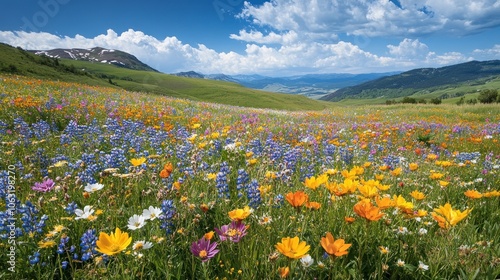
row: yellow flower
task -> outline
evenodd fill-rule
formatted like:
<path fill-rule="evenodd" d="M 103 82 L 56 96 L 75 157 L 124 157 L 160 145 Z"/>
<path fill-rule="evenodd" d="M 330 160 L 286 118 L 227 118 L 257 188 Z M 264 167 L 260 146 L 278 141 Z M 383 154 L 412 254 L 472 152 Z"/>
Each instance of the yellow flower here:
<path fill-rule="evenodd" d="M 215 173 L 209 173 L 205 176 L 207 176 L 207 179 L 211 180 L 215 180 L 217 176 L 217 174 Z"/>
<path fill-rule="evenodd" d="M 258 159 L 249 159 L 248 161 L 247 159 L 247 164 L 250 165 L 255 165 L 258 161 Z"/>
<path fill-rule="evenodd" d="M 446 188 L 449 184 L 449 182 L 441 180 L 439 180 L 439 185 L 444 188 L 445 186 Z"/>
<path fill-rule="evenodd" d="M 116 228 L 114 233 L 109 234 L 100 231 L 99 239 L 96 241 L 97 251 L 110 256 L 117 254 L 124 250 L 129 246 L 132 241 L 132 237 L 128 237 L 130 236 L 126 232 L 122 233 L 120 229 Z"/>
<path fill-rule="evenodd" d="M 466 190 L 468 191 L 464 192 L 465 196 L 469 197 L 467 198 L 475 199 L 482 198 L 483 196 L 483 194 L 482 194 L 476 190 Z"/>
<path fill-rule="evenodd" d="M 400 175 L 402 171 L 402 169 L 403 168 L 399 167 L 395 169 L 390 172 L 392 176 L 396 177 Z"/>
<path fill-rule="evenodd" d="M 351 171 L 345 170 L 343 170 L 342 169 L 341 174 L 345 179 L 356 179 L 357 177 L 356 170 L 349 170 Z"/>
<path fill-rule="evenodd" d="M 191 126 L 192 129 L 196 129 L 202 126 L 201 125 L 200 123 L 193 123 Z"/>
<path fill-rule="evenodd" d="M 46 241 L 42 241 L 38 242 L 38 244 L 39 248 L 43 249 L 44 248 L 50 248 L 56 245 L 56 244 L 57 243 L 52 240 L 48 240 Z"/>
<path fill-rule="evenodd" d="M 410 163 L 409 166 L 410 171 L 414 171 L 418 169 L 418 167 L 419 167 L 417 163 Z"/>
<path fill-rule="evenodd" d="M 347 249 L 353 244 L 347 244 L 344 239 L 339 239 L 335 240 L 333 236 L 330 232 L 327 232 L 326 237 L 322 237 L 320 243 L 323 248 L 326 252 L 326 253 L 332 257 L 339 257 L 348 254 Z"/>
<path fill-rule="evenodd" d="M 130 160 L 130 163 L 134 166 L 139 166 L 146 162 L 146 158 L 144 157 L 140 157 L 142 158 L 134 158 Z"/>
<path fill-rule="evenodd" d="M 412 202 L 407 202 L 404 197 L 400 196 L 402 195 L 397 196 L 395 195 L 393 196 L 394 206 L 404 211 L 407 211 L 413 209 L 414 206 Z"/>
<path fill-rule="evenodd" d="M 444 174 L 436 172 L 431 172 L 431 175 L 428 177 L 431 179 L 441 179 L 444 175 Z"/>
<path fill-rule="evenodd" d="M 320 181 L 319 176 L 318 179 L 314 176 L 312 176 L 310 177 L 305 179 L 305 183 L 304 181 L 303 185 L 313 190 L 317 189 L 323 182 Z M 325 181 L 326 183 L 326 180 Z"/>
<path fill-rule="evenodd" d="M 383 246 L 379 246 L 379 251 L 380 249 L 381 254 L 388 254 L 390 251 L 388 247 Z"/>
<path fill-rule="evenodd" d="M 241 221 L 248 217 L 253 211 L 253 209 L 248 206 L 246 206 L 242 209 L 236 209 L 229 212 L 228 213 L 229 216 L 231 220 L 236 221 Z"/>
<path fill-rule="evenodd" d="M 359 191 L 364 197 L 369 198 L 378 195 L 378 188 L 374 185 L 376 184 L 372 184 L 369 182 L 363 182 L 364 184 L 358 186 L 358 189 Z"/>
<path fill-rule="evenodd" d="M 277 178 L 277 176 L 275 172 L 270 171 L 266 171 L 265 177 L 268 179 L 273 179 Z"/>
<path fill-rule="evenodd" d="M 451 204 L 447 203 L 443 206 L 441 206 L 433 211 L 432 216 L 438 223 L 441 228 L 447 229 L 455 225 L 460 221 L 467 217 L 467 215 L 473 210 L 471 209 L 467 209 L 463 211 L 457 210 L 452 209 Z"/>
<path fill-rule="evenodd" d="M 295 259 L 299 259 L 306 255 L 310 248 L 311 247 L 305 243 L 307 242 L 304 241 L 300 242 L 299 238 L 300 237 L 296 236 L 292 238 L 290 237 L 286 237 L 282 238 L 281 242 L 278 242 L 275 246 L 276 249 L 282 254 L 290 258 Z"/>
<path fill-rule="evenodd" d="M 413 197 L 413 198 L 417 200 L 421 200 L 425 198 L 425 194 L 417 190 L 414 190 L 414 191 L 409 194 Z"/>

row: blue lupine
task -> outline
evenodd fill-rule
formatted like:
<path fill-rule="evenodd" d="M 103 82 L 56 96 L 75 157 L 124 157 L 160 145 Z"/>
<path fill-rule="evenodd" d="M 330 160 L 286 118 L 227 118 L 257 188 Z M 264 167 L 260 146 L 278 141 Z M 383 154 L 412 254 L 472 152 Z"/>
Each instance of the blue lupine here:
<path fill-rule="evenodd" d="M 18 209 L 18 213 L 22 215 L 21 219 L 22 223 L 22 227 L 25 233 L 32 233 L 34 234 L 39 233 L 39 234 L 43 233 L 43 228 L 45 227 L 45 223 L 48 218 L 47 214 L 40 217 L 37 215 L 39 212 L 33 204 L 28 200 L 25 204 L 21 205 Z"/>
<path fill-rule="evenodd" d="M 261 204 L 261 199 L 258 181 L 254 179 L 248 185 L 246 189 L 247 193 L 247 197 L 249 201 L 249 206 L 255 209 L 256 208 Z"/>
<path fill-rule="evenodd" d="M 84 233 L 80 239 L 81 255 L 81 261 L 87 261 L 91 259 L 92 257 L 98 253 L 96 250 L 96 244 L 97 238 L 95 229 L 89 229 Z"/>
<path fill-rule="evenodd" d="M 228 182 L 227 173 L 223 171 L 219 172 L 218 172 L 216 176 L 216 186 L 218 193 L 218 197 L 221 198 L 229 198 L 230 196 Z"/>
<path fill-rule="evenodd" d="M 31 265 L 35 265 L 35 264 L 39 263 L 40 259 L 40 253 L 38 251 L 36 252 L 32 255 L 31 254 L 28 258 Z"/>
<path fill-rule="evenodd" d="M 236 186 L 238 194 L 238 197 L 241 197 L 243 194 L 243 190 L 245 190 L 249 181 L 249 176 L 247 172 L 243 169 L 239 169 L 238 172 L 237 182 Z"/>
<path fill-rule="evenodd" d="M 75 202 L 70 202 L 65 208 L 65 210 L 69 215 L 73 215 L 75 211 L 78 207 L 78 206 Z"/>
<path fill-rule="evenodd" d="M 38 122 L 33 124 L 32 125 L 32 130 L 35 137 L 40 140 L 41 139 L 45 138 L 51 131 L 50 125 L 46 122 L 42 120 Z"/>
<path fill-rule="evenodd" d="M 162 221 L 162 223 L 159 228 L 165 229 L 167 234 L 168 234 L 172 233 L 172 229 L 174 225 L 172 221 L 176 213 L 176 208 L 172 200 L 163 200 L 161 204 L 162 215 L 158 218 Z"/>
<path fill-rule="evenodd" d="M 70 238 L 67 236 L 61 238 L 56 251 L 59 255 L 63 254 L 68 250 L 67 245 L 68 243 Z"/>

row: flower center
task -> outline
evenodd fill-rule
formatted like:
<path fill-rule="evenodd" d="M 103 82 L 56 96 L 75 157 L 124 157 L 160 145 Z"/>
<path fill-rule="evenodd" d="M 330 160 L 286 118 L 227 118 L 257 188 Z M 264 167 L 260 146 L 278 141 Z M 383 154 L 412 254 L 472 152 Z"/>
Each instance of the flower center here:
<path fill-rule="evenodd" d="M 199 257 L 203 259 L 205 259 L 207 256 L 208 255 L 206 250 L 201 250 L 199 253 Z"/>
<path fill-rule="evenodd" d="M 116 244 L 112 244 L 110 247 L 110 251 L 113 252 L 119 252 L 120 250 L 120 246 Z"/>

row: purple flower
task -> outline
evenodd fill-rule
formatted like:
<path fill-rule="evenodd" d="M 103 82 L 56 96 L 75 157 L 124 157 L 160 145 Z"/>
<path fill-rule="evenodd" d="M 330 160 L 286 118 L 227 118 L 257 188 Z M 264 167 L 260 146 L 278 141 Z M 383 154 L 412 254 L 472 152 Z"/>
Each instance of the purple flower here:
<path fill-rule="evenodd" d="M 55 184 L 51 179 L 47 179 L 41 183 L 35 183 L 35 184 L 32 188 L 33 190 L 43 192 L 47 192 L 53 189 L 55 185 Z"/>
<path fill-rule="evenodd" d="M 219 228 L 215 228 L 215 230 L 219 236 L 220 240 L 223 241 L 230 239 L 229 240 L 236 243 L 240 241 L 242 237 L 246 235 L 247 233 L 246 228 L 247 230 L 247 228 L 244 223 L 235 221 L 232 221 L 230 224 L 221 226 L 219 230 Z"/>
<path fill-rule="evenodd" d="M 202 262 L 205 262 L 209 260 L 216 255 L 219 251 L 217 248 L 217 243 L 215 242 L 211 243 L 210 240 L 205 239 L 205 237 L 202 237 L 201 239 L 197 241 L 192 243 L 190 249 L 193 255 L 200 258 Z"/>

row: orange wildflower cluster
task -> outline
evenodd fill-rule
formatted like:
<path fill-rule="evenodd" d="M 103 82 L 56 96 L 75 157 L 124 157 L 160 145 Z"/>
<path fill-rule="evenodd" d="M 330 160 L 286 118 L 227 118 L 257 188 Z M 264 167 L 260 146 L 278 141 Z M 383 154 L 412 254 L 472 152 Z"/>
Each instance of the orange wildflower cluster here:
<path fill-rule="evenodd" d="M 170 176 L 173 171 L 173 164 L 170 162 L 166 163 L 163 168 L 160 172 L 159 175 L 161 178 L 166 178 L 170 177 Z"/>

